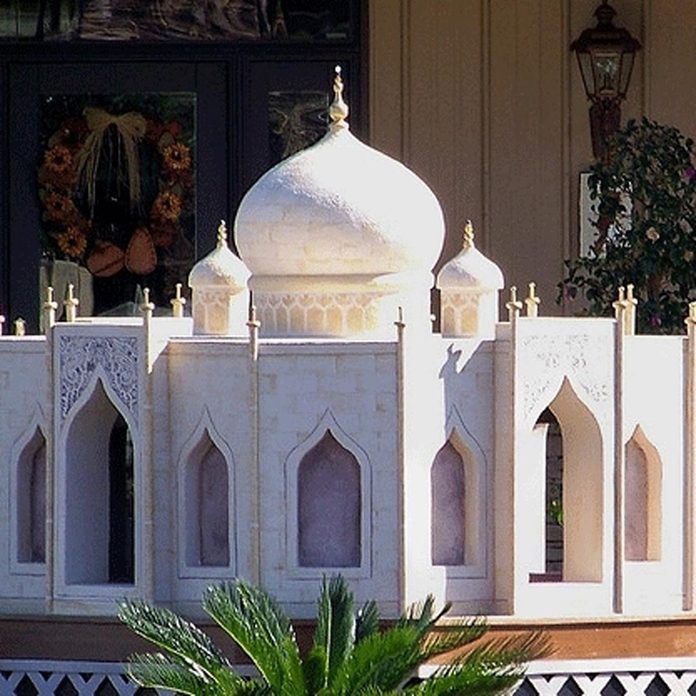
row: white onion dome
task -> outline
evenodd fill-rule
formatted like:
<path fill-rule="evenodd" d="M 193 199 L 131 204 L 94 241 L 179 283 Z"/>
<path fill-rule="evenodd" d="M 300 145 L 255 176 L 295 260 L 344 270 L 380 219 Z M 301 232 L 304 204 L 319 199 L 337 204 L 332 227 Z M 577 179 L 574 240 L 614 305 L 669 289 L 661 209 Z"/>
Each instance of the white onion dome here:
<path fill-rule="evenodd" d="M 437 277 L 436 285 L 439 289 L 448 290 L 468 290 L 482 292 L 497 290 L 504 288 L 504 279 L 501 269 L 475 247 L 473 227 L 469 220 L 465 227 L 462 248 L 458 254 L 443 266 Z"/>
<path fill-rule="evenodd" d="M 239 208 L 235 225 L 237 247 L 254 276 L 371 276 L 431 270 L 438 257 L 444 238 L 444 222 L 441 208 L 433 192 L 419 177 L 401 163 L 366 145 L 351 134 L 345 119 L 348 110 L 341 97 L 342 84 L 339 76 L 335 99 L 330 111 L 332 122 L 326 135 L 316 144 L 286 159 L 264 174 L 246 194 Z"/>
<path fill-rule="evenodd" d="M 231 251 L 227 243 L 227 235 L 224 221 L 221 221 L 218 231 L 216 248 L 206 256 L 194 265 L 189 275 L 189 286 L 194 289 L 201 288 L 227 288 L 232 294 L 244 291 L 251 273 L 242 260 Z"/>

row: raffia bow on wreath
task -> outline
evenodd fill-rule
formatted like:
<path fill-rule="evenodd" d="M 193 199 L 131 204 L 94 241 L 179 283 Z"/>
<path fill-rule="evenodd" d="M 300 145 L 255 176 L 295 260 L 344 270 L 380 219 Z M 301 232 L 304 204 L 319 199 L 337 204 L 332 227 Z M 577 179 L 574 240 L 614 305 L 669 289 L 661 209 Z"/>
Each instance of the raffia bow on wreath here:
<path fill-rule="evenodd" d="M 120 115 L 113 115 L 102 109 L 91 107 L 85 107 L 83 114 L 90 131 L 81 150 L 76 159 L 78 182 L 86 187 L 90 216 L 93 218 L 96 194 L 96 179 L 105 135 L 109 127 L 113 125 L 116 129 L 119 147 L 123 147 L 128 180 L 129 196 L 131 210 L 135 209 L 140 202 L 141 188 L 138 149 L 138 143 L 145 135 L 147 124 L 145 117 L 138 112 L 130 112 Z"/>

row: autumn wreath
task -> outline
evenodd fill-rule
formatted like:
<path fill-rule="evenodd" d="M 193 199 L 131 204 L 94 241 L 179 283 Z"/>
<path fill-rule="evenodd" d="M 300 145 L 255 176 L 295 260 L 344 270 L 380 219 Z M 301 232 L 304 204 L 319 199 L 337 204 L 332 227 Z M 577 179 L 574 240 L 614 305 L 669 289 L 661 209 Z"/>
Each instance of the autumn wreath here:
<path fill-rule="evenodd" d="M 156 269 L 158 261 L 157 249 L 166 250 L 182 236 L 181 217 L 191 212 L 194 186 L 191 148 L 183 141 L 181 124 L 176 121 L 157 121 L 135 111 L 114 115 L 103 109 L 87 106 L 80 117 L 66 118 L 49 137 L 42 155 L 38 176 L 40 198 L 45 235 L 44 253 L 49 257 L 84 263 L 94 276 L 109 277 L 124 269 L 139 276 L 147 275 Z"/>

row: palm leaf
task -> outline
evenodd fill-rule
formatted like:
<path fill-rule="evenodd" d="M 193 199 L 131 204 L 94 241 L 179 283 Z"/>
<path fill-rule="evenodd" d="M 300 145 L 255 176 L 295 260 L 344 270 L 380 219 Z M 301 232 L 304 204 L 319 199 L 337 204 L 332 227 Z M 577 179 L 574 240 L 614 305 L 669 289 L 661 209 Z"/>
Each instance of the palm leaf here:
<path fill-rule="evenodd" d="M 439 670 L 419 684 L 403 689 L 403 693 L 415 696 L 460 696 L 464 694 L 468 696 L 491 696 L 509 691 L 519 680 L 522 674 L 496 675 L 489 674 L 469 665 L 453 665 Z"/>
<path fill-rule="evenodd" d="M 397 622 L 396 626 L 414 626 L 423 634 L 427 631 L 441 618 L 451 609 L 451 602 L 446 603 L 442 610 L 436 614 L 434 612 L 434 606 L 435 600 L 433 595 L 428 595 L 424 601 L 412 604 L 400 618 Z"/>
<path fill-rule="evenodd" d="M 198 674 L 204 682 L 215 682 L 223 688 L 227 688 L 242 680 L 233 671 L 227 659 L 216 647 L 208 636 L 194 625 L 166 609 L 153 606 L 141 599 L 125 600 L 119 604 L 119 618 L 136 633 L 177 658 L 176 662 L 183 662 Z"/>
<path fill-rule="evenodd" d="M 516 636 L 489 640 L 477 647 L 456 657 L 448 664 L 436 670 L 432 676 L 421 684 L 404 692 L 422 696 L 453 696 L 464 693 L 468 696 L 505 693 L 523 677 L 527 662 L 549 655 L 549 645 L 547 637 L 541 631 Z"/>
<path fill-rule="evenodd" d="M 368 600 L 357 613 L 355 631 L 355 642 L 359 642 L 364 638 L 377 632 L 379 628 L 380 617 L 377 605 L 374 600 Z"/>
<path fill-rule="evenodd" d="M 277 603 L 264 591 L 241 580 L 209 587 L 204 594 L 203 608 L 215 621 L 232 638 L 254 663 L 262 677 L 276 694 L 302 694 L 304 690 L 304 679 L 297 645 L 292 627 Z"/>
<path fill-rule="evenodd" d="M 325 649 L 321 646 L 313 646 L 303 659 L 302 664 L 306 694 L 311 695 L 318 694 L 324 687 L 324 683 L 326 663 Z"/>
<path fill-rule="evenodd" d="M 486 634 L 488 627 L 484 620 L 479 618 L 459 621 L 436 627 L 432 626 L 424 637 L 422 645 L 422 658 L 425 662 L 433 657 L 464 647 Z"/>
<path fill-rule="evenodd" d="M 157 689 L 164 689 L 193 696 L 217 696 L 224 693 L 202 673 L 196 673 L 194 668 L 185 666 L 160 653 L 151 653 L 149 654 L 138 654 L 130 656 L 127 668 L 127 673 L 130 678 L 141 686 Z"/>
<path fill-rule="evenodd" d="M 334 576 L 328 582 L 324 577 L 318 604 L 317 624 L 314 635 L 314 648 L 322 648 L 314 651 L 314 655 L 323 657 L 322 686 L 326 687 L 332 684 L 339 667 L 345 662 L 353 647 L 355 636 L 355 618 L 353 612 L 353 595 L 349 590 L 346 582 L 342 576 Z"/>
<path fill-rule="evenodd" d="M 376 633 L 366 637 L 361 642 L 356 644 L 351 655 L 338 671 L 331 693 L 349 696 L 360 693 L 366 688 L 379 689 L 387 691 L 395 689 L 410 675 L 420 662 L 420 642 L 421 638 L 417 629 L 411 626 L 395 626 L 382 633 Z"/>
<path fill-rule="evenodd" d="M 540 659 L 547 656 L 552 652 L 548 636 L 540 631 L 536 631 L 500 638 L 489 639 L 457 658 L 456 663 L 466 662 L 479 665 L 484 669 L 492 673 L 497 672 L 503 674 L 507 670 L 521 670 L 530 661 Z"/>

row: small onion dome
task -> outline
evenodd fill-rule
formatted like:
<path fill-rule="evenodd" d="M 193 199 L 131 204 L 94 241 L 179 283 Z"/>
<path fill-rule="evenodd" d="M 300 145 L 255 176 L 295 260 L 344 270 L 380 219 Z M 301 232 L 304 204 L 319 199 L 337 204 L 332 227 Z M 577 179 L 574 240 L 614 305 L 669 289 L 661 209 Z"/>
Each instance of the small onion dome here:
<path fill-rule="evenodd" d="M 241 203 L 235 225 L 237 246 L 252 272 L 252 290 L 255 277 L 320 276 L 378 276 L 416 271 L 430 272 L 440 252 L 444 237 L 443 215 L 435 195 L 421 179 L 401 163 L 364 144 L 352 135 L 345 119 L 349 110 L 341 98 L 342 84 L 338 75 L 334 88 L 336 96 L 330 110 L 332 122 L 326 135 L 316 144 L 286 159 L 264 174 L 247 193 Z"/>
<path fill-rule="evenodd" d="M 469 220 L 465 226 L 462 250 L 441 269 L 437 277 L 436 286 L 440 291 L 441 331 L 444 337 L 476 337 L 480 339 L 493 339 L 498 318 L 498 295 L 504 284 L 503 276 L 499 267 L 476 249 L 473 240 L 474 234 L 472 225 Z"/>
<path fill-rule="evenodd" d="M 477 249 L 474 244 L 474 235 L 472 223 L 468 221 L 465 227 L 462 248 L 458 254 L 443 266 L 437 277 L 436 286 L 442 290 L 448 289 L 469 290 L 482 292 L 500 290 L 504 287 L 504 278 L 500 268 Z"/>
<path fill-rule="evenodd" d="M 250 271 L 242 260 L 231 251 L 227 243 L 227 234 L 225 224 L 222 220 L 218 230 L 217 244 L 215 249 L 194 265 L 189 275 L 189 285 L 192 289 L 203 288 L 228 288 L 230 293 L 234 294 L 245 290 L 247 282 L 250 276 Z"/>
<path fill-rule="evenodd" d="M 195 265 L 189 275 L 189 285 L 192 290 L 192 311 L 195 335 L 243 336 L 246 330 L 245 323 L 248 306 L 248 295 L 247 282 L 251 274 L 246 266 L 228 247 L 225 223 L 222 220 L 218 230 L 217 246 L 214 250 Z"/>

